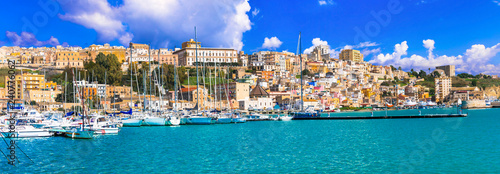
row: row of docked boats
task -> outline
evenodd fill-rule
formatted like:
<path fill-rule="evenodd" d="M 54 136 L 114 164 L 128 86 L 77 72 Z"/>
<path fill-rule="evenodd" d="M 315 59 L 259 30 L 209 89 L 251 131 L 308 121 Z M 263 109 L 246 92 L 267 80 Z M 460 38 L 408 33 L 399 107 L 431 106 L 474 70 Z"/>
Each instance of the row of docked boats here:
<path fill-rule="evenodd" d="M 233 113 L 213 113 L 203 112 L 188 114 L 182 114 L 178 113 L 166 114 L 143 113 L 138 112 L 138 113 L 135 112 L 130 114 L 132 116 L 122 119 L 122 123 L 124 127 L 129 127 L 152 126 L 167 126 L 190 125 L 199 125 L 220 124 L 241 123 L 245 123 L 246 119 L 239 116 L 239 114 Z"/>
<path fill-rule="evenodd" d="M 65 114 L 58 112 L 47 112 L 41 115 L 36 109 L 24 109 L 16 112 L 11 112 L 6 115 L 0 116 L 0 132 L 2 137 L 15 137 L 19 138 L 38 137 L 63 136 L 74 138 L 91 138 L 95 134 L 117 134 L 120 130 L 121 125 L 119 119 L 97 114 L 92 114 L 85 118 L 75 117 L 73 111 Z M 15 123 L 11 123 L 9 119 L 11 114 L 15 114 Z M 9 126 L 14 124 L 14 132 L 11 132 Z"/>

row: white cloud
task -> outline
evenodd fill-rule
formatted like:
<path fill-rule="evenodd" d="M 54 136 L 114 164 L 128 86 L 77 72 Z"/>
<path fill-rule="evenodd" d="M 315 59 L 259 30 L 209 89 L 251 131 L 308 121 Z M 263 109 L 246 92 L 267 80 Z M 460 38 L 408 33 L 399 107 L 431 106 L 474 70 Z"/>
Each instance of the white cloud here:
<path fill-rule="evenodd" d="M 332 0 L 318 0 L 319 5 L 333 5 L 336 3 Z"/>
<path fill-rule="evenodd" d="M 496 0 L 493 0 L 493 3 L 498 4 L 496 5 L 500 6 L 500 1 Z"/>
<path fill-rule="evenodd" d="M 475 74 L 481 73 L 496 74 L 500 74 L 500 65 L 494 65 L 488 62 L 500 52 L 500 43 L 491 47 L 487 47 L 481 44 L 473 45 L 462 55 L 453 56 L 441 55 L 433 55 L 432 52 L 435 49 L 433 40 L 428 39 L 423 41 L 424 45 L 423 46 L 428 49 L 429 54 L 427 57 L 414 54 L 406 58 L 408 48 L 407 41 L 395 45 L 394 52 L 390 54 L 380 54 L 368 62 L 374 64 L 399 66 L 406 70 L 411 69 L 422 70 L 426 70 L 429 68 L 433 69 L 437 66 L 446 65 L 456 65 L 456 72 L 465 72 Z"/>
<path fill-rule="evenodd" d="M 6 31 L 6 36 L 7 38 L 13 45 L 18 46 L 44 46 L 48 45 L 53 46 L 59 45 L 59 43 L 58 39 L 51 36 L 49 40 L 45 41 L 39 41 L 35 36 L 33 33 L 26 32 L 22 32 L 21 35 L 19 35 L 15 32 Z"/>
<path fill-rule="evenodd" d="M 381 52 L 381 48 L 377 48 L 373 49 L 366 48 L 362 50 L 361 49 L 361 53 L 365 56 L 363 57 L 367 57 L 369 55 L 374 55 Z"/>
<path fill-rule="evenodd" d="M 255 8 L 252 12 L 252 17 L 253 17 L 257 16 L 260 12 L 261 11 L 257 8 Z"/>
<path fill-rule="evenodd" d="M 202 0 L 183 1 L 179 0 L 124 0 L 122 4 L 118 6 L 113 6 L 109 4 L 107 0 L 90 0 L 84 1 L 70 0 L 70 3 L 62 3 L 61 7 L 66 14 L 59 15 L 61 19 L 73 22 L 95 30 L 98 34 L 99 38 L 98 42 L 107 42 L 118 39 L 124 45 L 128 45 L 127 41 L 150 43 L 154 46 L 163 46 L 167 43 L 174 43 L 179 44 L 186 41 L 190 38 L 194 38 L 194 25 L 198 30 L 198 39 L 204 46 L 211 47 L 228 47 L 240 50 L 243 46 L 242 39 L 243 33 L 251 29 L 252 24 L 247 14 L 251 9 L 247 0 L 208 1 Z"/>
<path fill-rule="evenodd" d="M 423 46 L 428 49 L 429 59 L 433 59 L 434 58 L 433 53 L 435 41 L 431 39 L 426 39 L 428 40 L 423 40 Z"/>
<path fill-rule="evenodd" d="M 264 40 L 264 42 L 262 46 L 264 48 L 271 49 L 275 49 L 280 47 L 282 43 L 282 41 L 280 41 L 277 37 L 273 37 L 269 38 L 266 37 Z"/>
<path fill-rule="evenodd" d="M 316 46 L 323 45 L 328 45 L 328 42 L 326 41 L 324 41 L 319 38 L 314 38 L 312 41 L 313 46 L 310 47 L 304 50 L 304 53 L 307 54 L 311 53 L 314 49 Z"/>

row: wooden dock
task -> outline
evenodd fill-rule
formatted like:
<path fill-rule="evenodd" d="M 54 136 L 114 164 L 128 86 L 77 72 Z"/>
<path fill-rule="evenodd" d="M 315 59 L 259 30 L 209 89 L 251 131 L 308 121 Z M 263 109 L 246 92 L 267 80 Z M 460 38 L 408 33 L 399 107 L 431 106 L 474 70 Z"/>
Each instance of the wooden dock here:
<path fill-rule="evenodd" d="M 419 118 L 444 118 L 463 117 L 467 117 L 468 114 L 432 114 L 428 115 L 420 115 L 400 116 L 352 116 L 354 117 L 348 116 L 344 116 L 326 117 L 322 117 L 304 118 L 293 118 L 293 120 L 342 120 L 361 119 L 400 119 Z"/>

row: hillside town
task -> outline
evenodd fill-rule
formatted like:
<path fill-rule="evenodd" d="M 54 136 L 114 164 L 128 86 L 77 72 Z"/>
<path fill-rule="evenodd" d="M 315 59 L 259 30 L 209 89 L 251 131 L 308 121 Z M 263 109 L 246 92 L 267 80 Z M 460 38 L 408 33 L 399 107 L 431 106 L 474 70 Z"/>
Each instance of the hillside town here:
<path fill-rule="evenodd" d="M 83 98 L 92 99 L 94 109 L 104 108 L 108 110 L 147 109 L 172 109 L 175 104 L 178 109 L 206 108 L 225 109 L 236 109 L 244 111 L 259 110 L 294 110 L 302 103 L 304 108 L 326 111 L 340 109 L 344 110 L 379 109 L 390 105 L 399 108 L 412 108 L 424 106 L 452 105 L 460 101 L 469 101 L 469 107 L 489 107 L 489 102 L 500 98 L 500 90 L 494 86 L 482 86 L 477 83 L 484 79 L 499 80 L 497 75 L 479 74 L 475 76 L 466 73 L 456 74 L 454 65 L 445 65 L 426 70 L 405 72 L 400 67 L 373 65 L 364 60 L 364 56 L 359 50 L 344 49 L 337 55 L 331 55 L 329 45 L 317 45 L 311 53 L 298 55 L 290 52 L 262 51 L 249 53 L 229 48 L 215 48 L 203 47 L 200 42 L 190 39 L 182 44 L 181 48 L 170 49 L 166 48 L 153 49 L 147 44 L 130 43 L 129 47 L 104 45 L 91 45 L 87 48 L 77 47 L 0 47 L 0 63 L 3 68 L 7 67 L 7 61 L 16 61 L 16 74 L 14 83 L 15 99 L 38 109 L 47 111 L 68 110 L 80 105 L 79 98 L 75 99 L 71 93 L 72 86 L 83 88 Z M 6 82 L 9 81 L 7 74 L 2 74 L 0 89 L 1 108 L 5 109 L 8 91 Z M 116 66 L 109 66 L 100 71 L 95 67 L 100 67 L 99 58 L 116 61 Z M 173 66 L 180 73 L 178 77 L 170 77 L 168 72 L 174 72 Z M 74 80 L 72 72 L 80 72 L 78 80 Z M 180 94 L 175 102 L 174 91 Z M 180 84 L 173 84 L 178 79 Z"/>

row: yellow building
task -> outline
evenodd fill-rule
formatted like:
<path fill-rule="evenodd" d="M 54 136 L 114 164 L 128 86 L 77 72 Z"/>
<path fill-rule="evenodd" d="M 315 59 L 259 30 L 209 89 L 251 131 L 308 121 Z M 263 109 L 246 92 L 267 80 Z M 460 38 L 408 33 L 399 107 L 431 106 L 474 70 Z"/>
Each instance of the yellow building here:
<path fill-rule="evenodd" d="M 55 97 L 56 99 L 57 95 L 62 93 L 62 91 L 45 90 L 41 90 L 39 89 L 37 90 L 29 90 L 27 93 L 28 101 L 34 101 L 38 103 L 41 102 L 55 102 Z"/>
<path fill-rule="evenodd" d="M 362 59 L 364 58 L 363 54 L 361 54 L 359 50 L 348 49 L 343 49 L 339 55 L 339 59 L 342 60 L 348 60 L 356 62 L 361 62 L 365 61 Z"/>
<path fill-rule="evenodd" d="M 31 74 L 27 73 L 22 74 L 24 75 L 16 75 L 15 77 L 14 84 L 8 84 L 7 82 L 11 79 L 7 76 L 4 77 L 6 82 L 5 86 L 6 86 L 4 89 L 6 94 L 9 91 L 5 91 L 8 90 L 7 86 L 10 85 L 14 86 L 15 90 L 15 94 L 14 95 L 15 99 L 25 99 L 24 93 L 31 90 L 36 90 L 45 89 L 47 88 L 43 86 L 48 86 L 49 88 L 54 89 L 53 86 L 56 86 L 54 82 L 50 81 L 51 82 L 45 82 L 45 78 L 44 75 L 39 75 L 36 73 Z"/>
<path fill-rule="evenodd" d="M 90 56 L 92 61 L 95 61 L 95 59 L 99 53 L 103 53 L 105 55 L 114 54 L 117 58 L 119 63 L 123 63 L 125 60 L 126 54 L 126 50 L 124 49 L 100 49 L 97 51 L 91 51 L 91 56 Z"/>
<path fill-rule="evenodd" d="M 325 66 L 323 62 L 307 62 L 306 67 L 310 72 L 315 73 L 323 73 L 323 74 L 328 72 L 328 70 L 327 66 Z"/>
<path fill-rule="evenodd" d="M 21 56 L 21 64 L 27 64 L 32 63 L 32 58 L 31 54 L 27 53 L 26 53 L 22 55 Z"/>
<path fill-rule="evenodd" d="M 88 56 L 85 52 L 69 51 L 58 51 L 56 54 L 56 64 L 55 62 L 56 67 L 63 68 L 67 66 L 74 67 L 82 68 L 83 66 L 83 62 Z"/>
<path fill-rule="evenodd" d="M 364 88 L 363 87 L 362 92 L 364 95 L 364 97 L 369 98 L 377 93 L 373 92 L 371 88 Z"/>
<path fill-rule="evenodd" d="M 120 96 L 120 98 L 127 98 L 126 96 L 130 97 L 131 88 L 127 86 L 114 86 L 108 85 L 106 88 L 106 94 L 108 98 L 114 97 L 116 95 Z M 134 93 L 136 93 L 135 91 Z"/>
<path fill-rule="evenodd" d="M 330 105 L 330 109 L 335 108 L 339 108 L 340 104 L 340 99 L 338 98 L 332 98 L 331 101 Z"/>
<path fill-rule="evenodd" d="M 131 45 L 129 45 L 133 48 L 131 49 L 144 49 L 148 50 L 149 49 L 149 45 L 145 44 L 131 43 Z M 184 44 L 183 45 L 184 47 Z"/>

